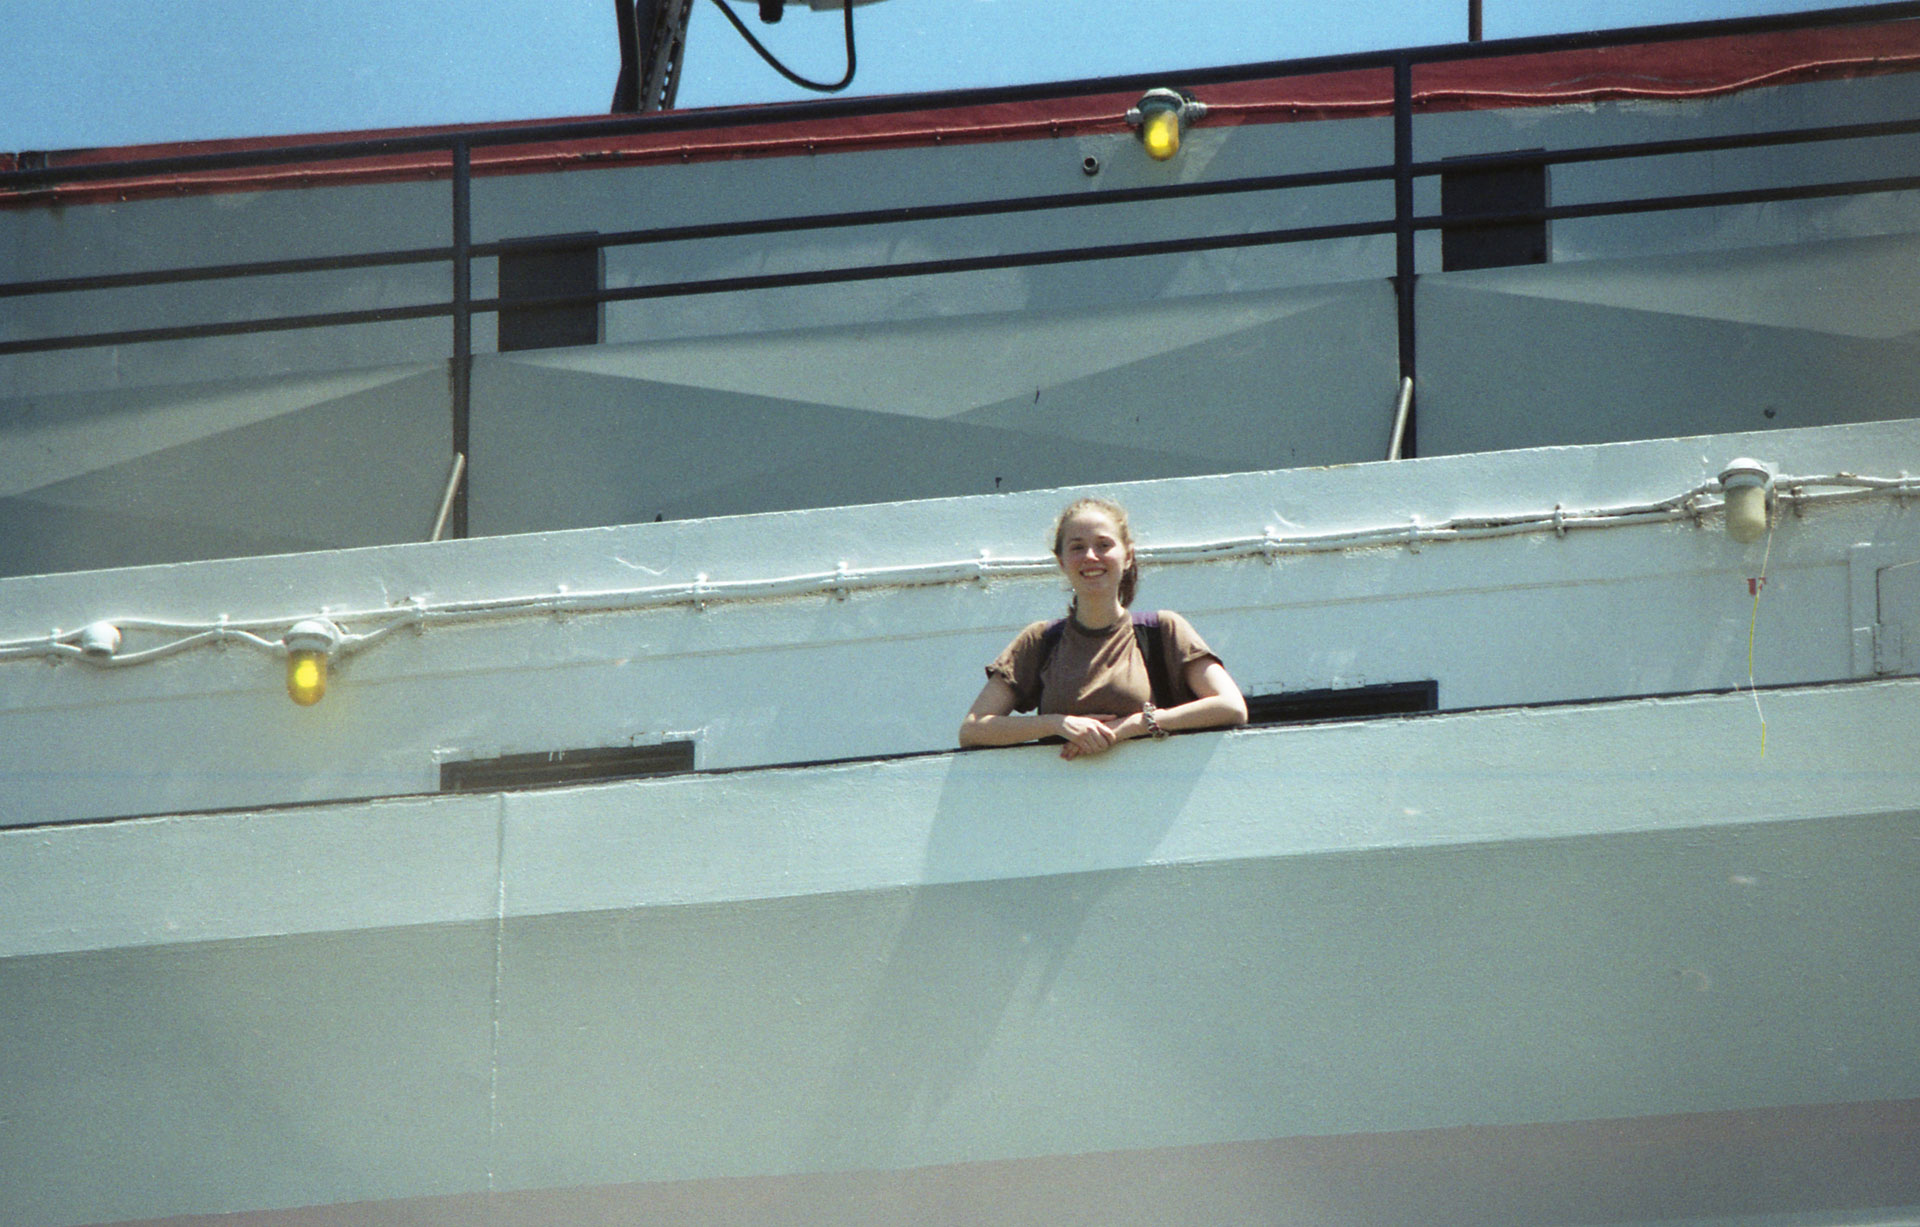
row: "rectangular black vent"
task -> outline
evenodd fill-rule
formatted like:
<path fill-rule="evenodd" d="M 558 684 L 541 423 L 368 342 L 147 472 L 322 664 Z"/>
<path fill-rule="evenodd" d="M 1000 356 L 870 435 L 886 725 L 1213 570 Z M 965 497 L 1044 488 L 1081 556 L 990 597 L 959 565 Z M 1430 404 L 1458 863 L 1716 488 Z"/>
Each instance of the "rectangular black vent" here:
<path fill-rule="evenodd" d="M 1330 720 L 1345 720 L 1438 711 L 1438 682 L 1432 679 L 1414 682 L 1381 684 L 1340 689 L 1323 689 L 1247 697 L 1250 725 L 1265 725 Z"/>
<path fill-rule="evenodd" d="M 1546 208 L 1548 197 L 1546 166 L 1441 172 L 1442 215 L 1442 269 L 1448 271 L 1547 263 L 1549 250 L 1547 224 L 1544 219 L 1494 224 L 1447 225 L 1445 221 L 1459 215 L 1508 213 Z"/>
<path fill-rule="evenodd" d="M 598 344 L 602 337 L 602 304 L 596 303 L 520 308 L 504 305 L 513 301 L 598 292 L 604 285 L 602 249 L 596 245 L 502 253 L 498 259 L 499 296 L 503 304 L 498 313 L 497 348 L 500 352 Z"/>
<path fill-rule="evenodd" d="M 690 740 L 678 740 L 649 745 L 604 747 L 507 755 L 495 758 L 442 762 L 439 785 L 442 792 L 483 792 L 533 788 L 682 773 L 694 769 L 694 743 Z"/>

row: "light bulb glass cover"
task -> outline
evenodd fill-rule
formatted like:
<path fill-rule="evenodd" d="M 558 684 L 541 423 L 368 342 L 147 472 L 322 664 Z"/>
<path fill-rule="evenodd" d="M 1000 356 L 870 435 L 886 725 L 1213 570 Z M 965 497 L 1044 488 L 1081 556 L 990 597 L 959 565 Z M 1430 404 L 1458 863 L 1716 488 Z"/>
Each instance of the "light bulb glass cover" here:
<path fill-rule="evenodd" d="M 1158 161 L 1168 160 L 1178 152 L 1181 141 L 1181 116 L 1175 108 L 1162 106 L 1146 110 L 1143 115 L 1141 130 L 1141 140 L 1149 156 Z"/>
<path fill-rule="evenodd" d="M 1178 154 L 1186 129 L 1206 115 L 1207 107 L 1185 91 L 1167 87 L 1157 87 L 1147 91 L 1126 113 L 1126 121 L 1136 132 L 1149 156 L 1156 160 L 1165 161 Z"/>
<path fill-rule="evenodd" d="M 297 705 L 310 706 L 318 702 L 326 692 L 331 654 L 342 642 L 345 637 L 335 624 L 323 617 L 299 621 L 287 631 L 282 641 L 287 653 L 286 685 L 289 696 Z"/>
<path fill-rule="evenodd" d="M 312 706 L 324 696 L 328 677 L 328 654 L 323 651 L 294 651 L 289 654 L 287 669 L 287 691 L 292 701 L 301 706 Z"/>
<path fill-rule="evenodd" d="M 1719 477 L 1725 500 L 1725 519 L 1728 536 L 1738 543 L 1751 543 L 1765 536 L 1769 527 L 1769 506 L 1773 479 L 1770 471 L 1761 462 L 1741 457 L 1730 463 Z"/>

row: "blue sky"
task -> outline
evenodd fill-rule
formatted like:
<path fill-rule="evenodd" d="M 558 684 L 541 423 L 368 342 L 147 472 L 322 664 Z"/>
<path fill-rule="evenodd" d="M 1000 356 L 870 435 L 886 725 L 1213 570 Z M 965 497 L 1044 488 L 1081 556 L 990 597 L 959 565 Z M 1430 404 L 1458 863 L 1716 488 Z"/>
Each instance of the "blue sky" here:
<path fill-rule="evenodd" d="M 132 4 L 107 0 L 0 0 L 7 36 L 0 74 L 0 150 L 55 149 L 147 142 L 585 115 L 606 111 L 618 64 L 613 0 L 183 0 Z M 886 0 L 855 11 L 861 70 L 850 93 L 898 93 L 1182 68 L 1465 40 L 1466 0 L 1383 0 L 1365 5 L 1248 0 Z M 1832 7 L 1813 0 L 1483 0 L 1488 38 Z M 706 0 L 697 0 L 679 102 L 683 108 L 806 98 L 761 63 Z M 737 10 L 795 70 L 817 78 L 837 78 L 844 64 L 840 15 L 797 8 L 775 27 L 760 27 L 751 0 Z"/>

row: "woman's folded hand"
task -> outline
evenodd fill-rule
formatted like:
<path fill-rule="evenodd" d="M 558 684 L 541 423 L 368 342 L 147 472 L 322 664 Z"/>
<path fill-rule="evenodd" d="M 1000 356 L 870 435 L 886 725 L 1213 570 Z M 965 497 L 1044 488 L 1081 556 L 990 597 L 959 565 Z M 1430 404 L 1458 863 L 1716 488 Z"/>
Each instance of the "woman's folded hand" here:
<path fill-rule="evenodd" d="M 1117 718 L 1107 715 L 1094 716 L 1062 715 L 1057 717 L 1059 724 L 1058 734 L 1068 743 L 1062 748 L 1061 757 L 1067 759 L 1103 753 L 1117 743 L 1119 737 L 1109 723 Z"/>

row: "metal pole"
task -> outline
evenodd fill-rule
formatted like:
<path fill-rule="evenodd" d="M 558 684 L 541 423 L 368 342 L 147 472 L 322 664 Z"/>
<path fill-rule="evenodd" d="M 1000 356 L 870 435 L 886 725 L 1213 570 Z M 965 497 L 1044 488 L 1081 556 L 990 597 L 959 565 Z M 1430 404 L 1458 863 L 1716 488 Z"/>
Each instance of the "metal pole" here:
<path fill-rule="evenodd" d="M 1402 378 L 1396 404 L 1396 410 L 1386 460 L 1401 460 L 1405 432 L 1412 404 L 1414 387 L 1412 378 Z"/>
<path fill-rule="evenodd" d="M 1481 42 L 1483 37 L 1482 8 L 1482 0 L 1469 0 L 1468 17 L 1468 42 Z"/>
<path fill-rule="evenodd" d="M 453 352 L 450 369 L 452 450 L 459 470 L 464 470 L 469 447 L 472 354 L 471 335 L 471 256 L 470 147 L 465 140 L 456 140 L 452 146 Z M 459 481 L 453 492 L 451 535 L 459 539 L 468 535 L 467 483 Z"/>
<path fill-rule="evenodd" d="M 1394 61 L 1394 138 L 1396 266 L 1394 280 L 1398 312 L 1398 340 L 1399 374 L 1408 387 L 1416 377 L 1415 286 L 1415 239 L 1413 185 L 1412 96 L 1412 59 L 1403 54 Z M 1403 442 L 1405 455 L 1417 455 L 1416 415 L 1410 396 L 1404 418 Z"/>
<path fill-rule="evenodd" d="M 441 540 L 451 513 L 457 493 L 460 489 L 465 468 L 465 454 L 456 453 L 448 475 L 447 481 L 431 533 L 429 540 L 435 542 Z"/>

